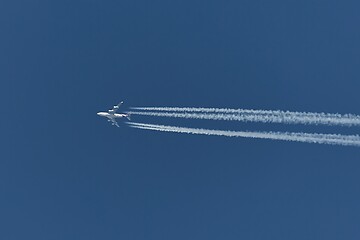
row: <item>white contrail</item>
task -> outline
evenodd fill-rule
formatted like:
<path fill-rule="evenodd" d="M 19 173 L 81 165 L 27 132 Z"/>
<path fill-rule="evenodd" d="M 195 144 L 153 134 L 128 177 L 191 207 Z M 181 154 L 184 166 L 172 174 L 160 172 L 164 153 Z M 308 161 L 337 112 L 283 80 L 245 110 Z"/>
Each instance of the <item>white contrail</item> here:
<path fill-rule="evenodd" d="M 197 119 L 220 120 L 235 121 L 252 122 L 275 123 L 298 124 L 313 124 L 334 125 L 349 126 L 360 125 L 360 118 L 359 120 L 351 118 L 328 118 L 308 116 L 284 115 L 260 114 L 246 114 L 248 113 L 240 114 L 214 113 L 201 113 L 191 112 L 161 112 L 139 111 L 130 111 L 129 114 L 134 115 L 142 115 L 164 117 L 182 118 Z"/>
<path fill-rule="evenodd" d="M 298 124 L 330 125 L 353 126 L 360 126 L 360 116 L 358 115 L 347 114 L 343 115 L 339 114 L 319 113 L 299 112 L 294 112 L 274 110 L 256 110 L 238 109 L 216 108 L 192 108 L 186 107 L 182 108 L 176 107 L 136 107 L 132 109 L 141 111 L 128 112 L 132 114 L 165 117 L 203 119 L 220 120 L 252 122 L 275 123 Z"/>
<path fill-rule="evenodd" d="M 210 129 L 193 128 L 170 126 L 140 123 L 130 122 L 127 123 L 132 127 L 142 129 L 150 130 L 167 132 L 184 133 L 193 134 L 210 135 L 232 137 L 238 137 L 255 138 L 266 139 L 279 140 L 312 143 L 327 144 L 349 146 L 360 146 L 360 135 L 349 135 L 327 134 L 305 133 L 281 132 L 259 132 L 237 131 L 212 130 Z"/>

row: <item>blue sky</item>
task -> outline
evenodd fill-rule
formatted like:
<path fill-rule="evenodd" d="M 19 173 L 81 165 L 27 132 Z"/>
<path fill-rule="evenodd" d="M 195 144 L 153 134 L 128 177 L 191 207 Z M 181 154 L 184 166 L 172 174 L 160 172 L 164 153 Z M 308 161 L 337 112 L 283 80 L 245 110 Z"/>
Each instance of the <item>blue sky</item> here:
<path fill-rule="evenodd" d="M 183 1 L 79 1 L 26 1 L 16 0 L 0 2 L 0 72 L 3 109 L 0 170 L 0 239 L 298 239 L 360 239 L 359 148 L 263 140 L 184 135 L 131 129 L 120 121 L 121 128 L 115 128 L 96 115 L 97 111 L 106 110 L 121 100 L 125 100 L 124 111 L 133 106 L 185 106 L 265 109 L 360 114 L 358 104 L 360 81 L 360 39 L 358 1 L 205 1 L 201 0 Z M 165 119 L 134 116 L 133 120 L 138 122 L 224 129 L 293 131 L 358 134 L 360 129 L 344 127 L 294 126 Z"/>

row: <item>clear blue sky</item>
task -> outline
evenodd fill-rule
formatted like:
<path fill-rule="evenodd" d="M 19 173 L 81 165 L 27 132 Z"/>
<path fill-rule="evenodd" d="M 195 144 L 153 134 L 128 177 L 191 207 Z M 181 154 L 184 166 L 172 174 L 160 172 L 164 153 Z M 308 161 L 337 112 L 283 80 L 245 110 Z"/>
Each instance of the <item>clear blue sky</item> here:
<path fill-rule="evenodd" d="M 360 165 L 359 148 L 264 140 L 183 135 L 131 129 L 121 122 L 117 129 L 96 115 L 97 111 L 106 110 L 121 100 L 125 101 L 124 110 L 132 106 L 186 106 L 266 109 L 359 114 L 360 62 L 360 1 L 281 0 L 269 1 L 232 0 L 138 1 L 134 0 L 90 1 L 80 0 L 48 1 L 43 0 L 29 1 L 0 1 L 0 68 L 2 111 L 0 177 L 0 239 L 8 240 L 27 239 L 95 239 L 173 239 L 279 239 L 360 239 Z M 134 121 L 160 124 L 168 123 L 187 126 L 245 130 L 279 130 L 359 134 L 359 128 L 292 126 L 260 124 L 157 119 L 134 116 Z"/>

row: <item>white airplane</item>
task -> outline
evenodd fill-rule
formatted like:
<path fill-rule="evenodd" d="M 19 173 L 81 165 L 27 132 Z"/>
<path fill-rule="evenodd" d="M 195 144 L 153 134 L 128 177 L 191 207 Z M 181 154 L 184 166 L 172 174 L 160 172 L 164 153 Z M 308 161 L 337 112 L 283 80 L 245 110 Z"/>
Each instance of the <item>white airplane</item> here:
<path fill-rule="evenodd" d="M 108 118 L 108 122 L 111 122 L 111 124 L 116 126 L 119 127 L 119 126 L 115 119 L 117 118 L 121 118 L 126 117 L 129 121 L 130 119 L 130 114 L 122 113 L 116 113 L 119 108 L 123 103 L 123 101 L 122 101 L 117 105 L 116 105 L 111 109 L 107 111 L 109 112 L 98 112 L 97 115 Z"/>

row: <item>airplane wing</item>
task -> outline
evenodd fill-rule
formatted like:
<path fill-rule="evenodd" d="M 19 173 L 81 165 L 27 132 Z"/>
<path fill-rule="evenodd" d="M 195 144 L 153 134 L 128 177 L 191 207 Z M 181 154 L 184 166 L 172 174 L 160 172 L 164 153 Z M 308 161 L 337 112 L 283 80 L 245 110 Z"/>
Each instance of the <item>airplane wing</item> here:
<path fill-rule="evenodd" d="M 116 126 L 119 127 L 119 126 L 115 119 L 111 119 L 111 124 Z"/>
<path fill-rule="evenodd" d="M 123 103 L 123 102 L 122 100 L 119 104 L 115 105 L 112 109 L 108 110 L 108 112 L 114 114 L 112 113 L 116 113 L 119 108 Z"/>

